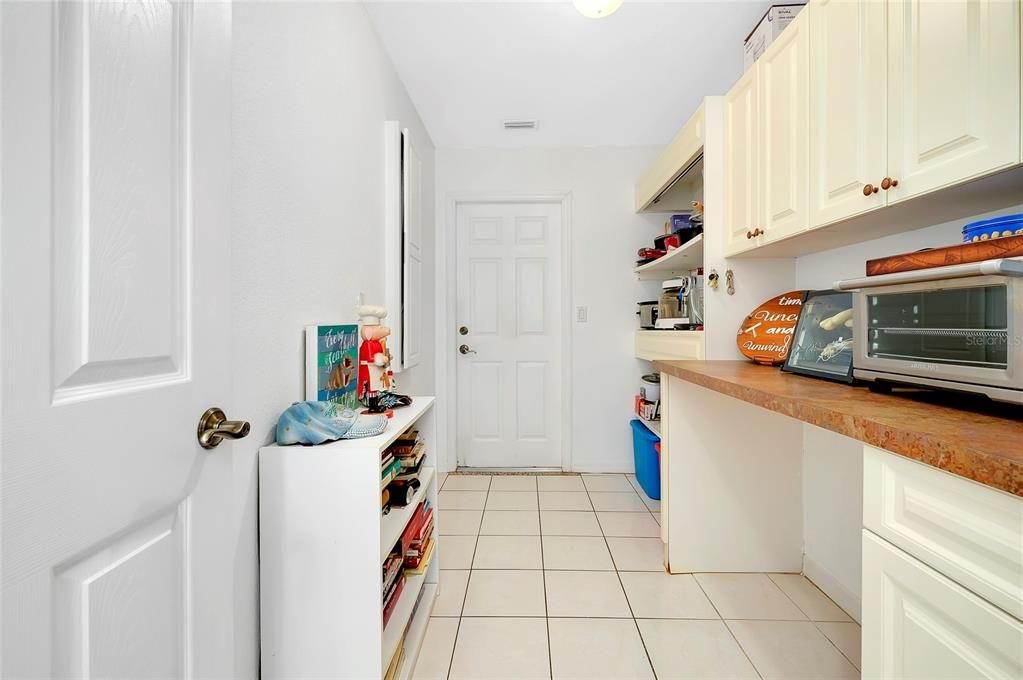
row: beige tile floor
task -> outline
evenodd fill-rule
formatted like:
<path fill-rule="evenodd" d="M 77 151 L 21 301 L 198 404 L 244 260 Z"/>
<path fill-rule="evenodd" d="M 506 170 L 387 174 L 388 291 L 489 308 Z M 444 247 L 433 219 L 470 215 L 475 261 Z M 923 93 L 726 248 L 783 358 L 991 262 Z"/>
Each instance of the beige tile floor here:
<path fill-rule="evenodd" d="M 659 537 L 659 503 L 647 498 L 632 475 L 495 476 L 458 474 L 447 477 L 440 493 L 440 590 L 413 676 L 418 679 L 483 680 L 487 679 L 562 678 L 623 680 L 633 678 L 812 680 L 859 678 L 859 626 L 807 579 L 793 574 L 664 574 L 661 564 L 663 550 Z"/>

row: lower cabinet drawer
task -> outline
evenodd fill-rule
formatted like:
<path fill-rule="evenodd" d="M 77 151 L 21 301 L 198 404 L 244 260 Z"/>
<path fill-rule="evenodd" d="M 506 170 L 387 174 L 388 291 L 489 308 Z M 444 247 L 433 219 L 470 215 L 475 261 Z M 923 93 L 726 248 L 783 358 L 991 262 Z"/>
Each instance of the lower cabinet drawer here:
<path fill-rule="evenodd" d="M 864 529 L 863 541 L 862 678 L 869 679 L 972 680 L 982 678 L 1014 679 L 1023 678 L 1023 623 L 988 603 L 906 553 Z"/>
<path fill-rule="evenodd" d="M 867 446 L 864 453 L 864 526 L 873 532 L 1019 619 L 1023 619 L 1023 499 L 882 450 Z"/>

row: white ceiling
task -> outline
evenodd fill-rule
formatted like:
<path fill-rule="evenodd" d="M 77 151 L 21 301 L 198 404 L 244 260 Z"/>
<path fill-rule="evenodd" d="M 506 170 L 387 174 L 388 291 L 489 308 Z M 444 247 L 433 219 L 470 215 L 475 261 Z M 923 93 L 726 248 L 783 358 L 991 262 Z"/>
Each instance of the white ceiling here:
<path fill-rule="evenodd" d="M 769 5 L 771 0 L 741 0 L 650 2 L 627 0 L 615 14 L 602 19 L 587 19 L 576 12 L 570 2 L 396 2 L 372 0 L 366 3 L 371 18 L 437 147 L 623 146 L 661 144 L 668 142 L 705 95 L 724 94 L 742 73 L 742 41 Z M 504 119 L 538 119 L 538 130 L 503 130 Z"/>

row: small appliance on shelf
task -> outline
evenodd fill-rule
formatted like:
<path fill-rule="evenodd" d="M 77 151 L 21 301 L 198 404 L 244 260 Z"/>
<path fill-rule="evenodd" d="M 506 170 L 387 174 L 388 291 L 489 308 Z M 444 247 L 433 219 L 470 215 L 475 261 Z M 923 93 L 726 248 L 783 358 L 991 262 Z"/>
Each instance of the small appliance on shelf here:
<path fill-rule="evenodd" d="M 703 280 L 702 269 L 684 276 L 667 280 L 662 283 L 662 292 L 658 304 L 654 327 L 663 330 L 694 330 L 703 324 Z"/>

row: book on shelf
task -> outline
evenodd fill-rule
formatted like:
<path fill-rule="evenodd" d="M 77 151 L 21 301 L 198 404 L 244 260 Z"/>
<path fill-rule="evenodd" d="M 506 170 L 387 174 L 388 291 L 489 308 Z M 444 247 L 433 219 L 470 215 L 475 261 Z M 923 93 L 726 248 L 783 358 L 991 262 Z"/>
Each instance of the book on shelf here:
<path fill-rule="evenodd" d="M 390 592 L 385 596 L 383 608 L 383 625 L 386 627 L 388 621 L 399 599 L 405 583 L 404 574 L 401 574 L 392 586 Z"/>
<path fill-rule="evenodd" d="M 399 671 L 404 661 L 405 655 L 404 645 L 405 641 L 404 633 L 400 640 L 384 675 L 384 680 L 392 680 L 397 677 Z"/>
<path fill-rule="evenodd" d="M 391 553 L 385 561 L 382 568 L 383 574 L 382 584 L 383 583 L 382 591 L 385 596 L 399 576 L 400 576 L 403 570 L 404 559 L 402 554 L 396 551 Z"/>
<path fill-rule="evenodd" d="M 417 575 L 423 574 L 428 568 L 434 552 L 436 541 L 431 537 L 428 542 L 421 558 L 416 566 L 412 567 L 406 567 L 405 572 L 406 574 Z"/>

